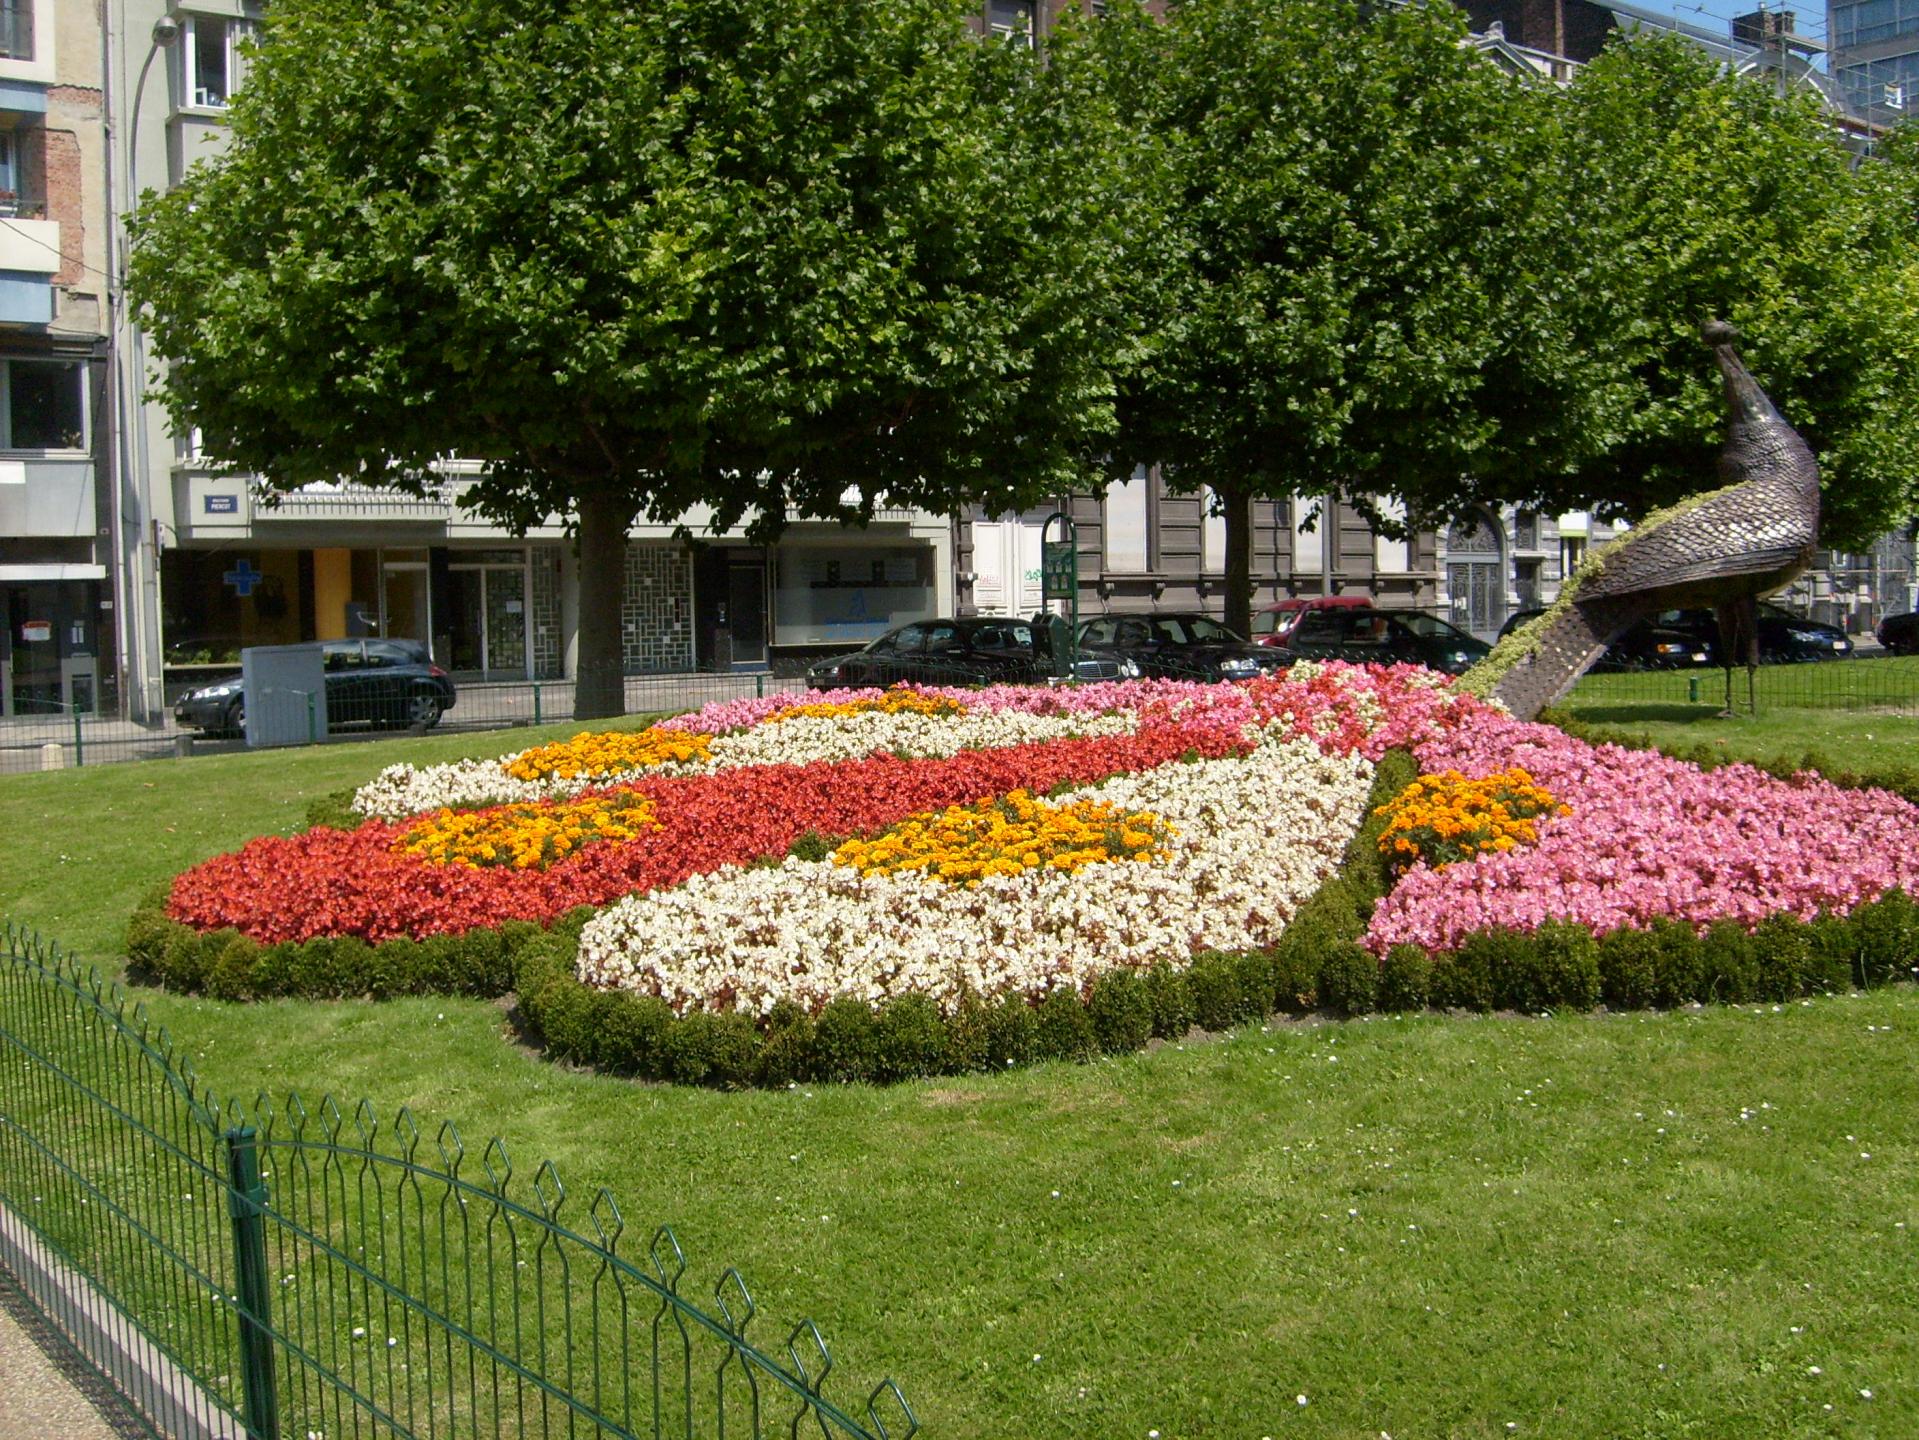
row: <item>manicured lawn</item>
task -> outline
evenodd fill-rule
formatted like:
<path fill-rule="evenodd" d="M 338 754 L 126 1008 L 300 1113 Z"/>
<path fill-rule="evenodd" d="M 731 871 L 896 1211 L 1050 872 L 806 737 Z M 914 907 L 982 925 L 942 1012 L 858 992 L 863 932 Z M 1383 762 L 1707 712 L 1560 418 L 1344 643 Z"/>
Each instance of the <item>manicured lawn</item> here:
<path fill-rule="evenodd" d="M 1785 1006 L 1536 1020 L 1427 1018 L 1288 1024 L 1118 1059 L 900 1086 L 735 1094 L 646 1087 L 554 1067 L 522 1048 L 501 1006 L 462 1001 L 234 1006 L 179 996 L 143 997 L 222 1095 L 297 1087 L 458 1120 L 467 1138 L 504 1135 L 521 1175 L 551 1156 L 577 1198 L 609 1184 L 635 1230 L 671 1221 L 707 1286 L 732 1262 L 755 1288 L 768 1341 L 805 1313 L 817 1317 L 854 1382 L 896 1374 L 934 1436 L 1584 1435 L 1898 1435 L 1919 1433 L 1919 1297 L 1911 1285 L 1919 1210 L 1919 1088 L 1912 1076 L 1919 992 L 1908 988 Z M 0 912 L 104 958 L 138 894 L 183 866 L 256 835 L 297 827 L 309 798 L 355 783 L 390 761 L 498 753 L 532 737 L 526 731 L 0 778 L 0 820 L 9 838 Z"/>

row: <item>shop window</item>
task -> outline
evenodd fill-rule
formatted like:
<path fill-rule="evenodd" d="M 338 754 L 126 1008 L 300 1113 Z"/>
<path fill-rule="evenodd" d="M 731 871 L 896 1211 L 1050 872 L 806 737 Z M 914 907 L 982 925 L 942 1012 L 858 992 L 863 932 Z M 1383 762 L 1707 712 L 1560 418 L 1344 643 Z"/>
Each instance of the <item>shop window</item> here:
<path fill-rule="evenodd" d="M 1202 568 L 1204 574 L 1223 574 L 1226 563 L 1226 516 L 1220 507 L 1217 495 L 1209 486 L 1200 491 Z"/>
<path fill-rule="evenodd" d="M 0 385 L 0 430 L 4 435 L 4 448 L 12 450 L 80 450 L 85 448 L 85 365 L 78 361 L 10 359 L 0 362 L 4 383 Z"/>

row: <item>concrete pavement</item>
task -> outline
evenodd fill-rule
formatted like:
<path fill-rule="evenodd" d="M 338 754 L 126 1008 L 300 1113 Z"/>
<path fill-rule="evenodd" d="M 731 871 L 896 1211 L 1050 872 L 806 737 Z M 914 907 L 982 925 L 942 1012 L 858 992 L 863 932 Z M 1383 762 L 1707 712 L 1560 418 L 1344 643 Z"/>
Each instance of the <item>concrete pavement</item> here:
<path fill-rule="evenodd" d="M 120 1397 L 68 1349 L 5 1271 L 0 1271 L 0 1440 L 117 1440 L 147 1434 Z"/>

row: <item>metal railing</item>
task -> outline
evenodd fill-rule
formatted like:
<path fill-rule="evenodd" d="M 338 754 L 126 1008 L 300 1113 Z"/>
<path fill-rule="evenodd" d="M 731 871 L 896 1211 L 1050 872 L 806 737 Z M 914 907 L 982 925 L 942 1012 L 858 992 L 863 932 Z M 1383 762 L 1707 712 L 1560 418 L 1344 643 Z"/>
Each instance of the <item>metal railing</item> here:
<path fill-rule="evenodd" d="M 456 679 L 454 704 L 428 717 L 422 703 L 422 686 L 407 680 L 329 694 L 324 729 L 316 716 L 309 737 L 318 743 L 389 737 L 400 731 L 480 731 L 572 722 L 576 691 L 572 681 L 476 682 Z M 0 774 L 114 762 L 228 752 L 245 747 L 237 726 L 222 707 L 211 727 L 178 725 L 169 703 L 165 719 L 147 723 L 55 706 L 30 714 L 0 717 Z M 694 710 L 708 703 L 756 695 L 804 692 L 805 680 L 762 673 L 664 673 L 626 676 L 626 711 L 630 714 Z"/>
<path fill-rule="evenodd" d="M 1890 715 L 1919 715 L 1919 657 L 1872 649 L 1847 658 L 1796 661 L 1764 660 L 1753 677 L 1750 697 L 1760 713 L 1786 710 L 1880 712 Z M 1690 665 L 1682 668 L 1596 669 L 1582 678 L 1564 703 L 1584 709 L 1646 707 L 1719 711 L 1727 704 L 1726 672 L 1717 665 Z M 1734 670 L 1732 692 L 1735 708 L 1743 713 L 1749 705 L 1748 678 L 1743 668 Z"/>
<path fill-rule="evenodd" d="M 571 1220 L 566 1189 L 550 1161 L 522 1183 L 497 1138 L 472 1158 L 450 1120 L 427 1141 L 404 1107 L 384 1126 L 369 1103 L 221 1102 L 197 1080 L 187 1056 L 119 990 L 32 937 L 8 926 L 0 957 L 0 1258 L 65 1338 L 117 1388 L 153 1434 L 202 1437 L 612 1437 L 808 1435 L 903 1440 L 919 1428 L 897 1385 L 887 1379 L 844 1410 L 824 1393 L 834 1362 L 816 1326 L 804 1320 L 770 1350 L 747 1338 L 757 1308 L 736 1270 L 723 1271 L 708 1306 L 686 1292 L 687 1262 L 670 1228 L 659 1227 L 641 1253 L 621 1254 L 626 1222 L 605 1188 Z"/>

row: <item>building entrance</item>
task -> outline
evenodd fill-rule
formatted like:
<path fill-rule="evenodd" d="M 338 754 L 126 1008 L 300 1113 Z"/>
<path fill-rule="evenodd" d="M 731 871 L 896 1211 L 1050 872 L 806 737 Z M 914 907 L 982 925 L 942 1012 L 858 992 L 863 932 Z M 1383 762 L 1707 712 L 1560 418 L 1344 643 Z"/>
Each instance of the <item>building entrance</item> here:
<path fill-rule="evenodd" d="M 450 564 L 448 576 L 450 668 L 486 679 L 528 679 L 528 579 L 526 563 L 521 552 L 502 552 L 502 558 Z"/>
<path fill-rule="evenodd" d="M 100 702 L 97 623 L 99 583 L 86 581 L 53 581 L 0 584 L 0 613 L 6 621 L 4 636 L 0 636 L 0 714 L 10 717 L 97 711 Z"/>

